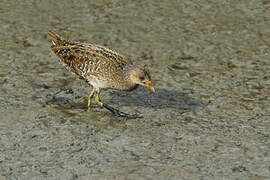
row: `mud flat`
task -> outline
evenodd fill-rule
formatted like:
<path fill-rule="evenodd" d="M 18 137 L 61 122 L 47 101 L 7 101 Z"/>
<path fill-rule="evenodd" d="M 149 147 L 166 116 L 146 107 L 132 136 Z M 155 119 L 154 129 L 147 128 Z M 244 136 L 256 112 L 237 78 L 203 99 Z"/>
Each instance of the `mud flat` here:
<path fill-rule="evenodd" d="M 270 179 L 270 103 L 269 99 L 270 85 L 270 0 L 209 1 L 201 0 L 196 1 L 173 0 L 169 3 L 156 1 L 139 1 L 123 0 L 90 2 L 86 0 L 74 1 L 69 0 L 49 1 L 13 1 L 1 0 L 0 5 L 0 135 L 0 179 L 7 180 L 55 180 L 59 179 L 136 180 L 152 179 L 159 180 L 200 179 Z M 48 30 L 53 30 L 70 39 L 105 45 L 129 57 L 137 64 L 146 65 L 152 74 L 157 92 L 153 94 L 141 87 L 132 93 L 109 90 L 103 92 L 103 99 L 109 104 L 126 112 L 143 114 L 144 118 L 132 120 L 114 117 L 108 112 L 100 109 L 86 110 L 86 99 L 91 88 L 68 73 L 59 63 L 57 57 L 49 50 L 50 42 L 46 34 Z M 73 93 L 62 92 L 56 95 L 60 88 L 71 88 Z"/>

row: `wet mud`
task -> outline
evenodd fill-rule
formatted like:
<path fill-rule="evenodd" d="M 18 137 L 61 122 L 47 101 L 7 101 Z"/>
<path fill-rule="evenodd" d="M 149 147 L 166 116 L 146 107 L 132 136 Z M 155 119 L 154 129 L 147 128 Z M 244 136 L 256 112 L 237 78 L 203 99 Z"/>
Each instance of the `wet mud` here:
<path fill-rule="evenodd" d="M 270 101 L 269 97 L 270 87 L 270 0 L 241 0 L 237 1 L 229 0 L 222 1 L 206 0 L 191 1 L 183 0 L 161 1 L 104 0 L 100 1 L 42 0 L 13 1 L 1 0 L 0 5 L 0 162 L 0 180 L 55 180 L 59 179 L 132 180 L 153 179 L 157 180 L 202 179 L 270 179 Z M 97 107 L 87 109 L 87 99 L 91 87 L 67 72 L 50 49 L 50 43 L 46 33 L 50 30 L 55 31 L 68 39 L 104 45 L 130 58 L 135 64 L 144 65 L 148 68 L 155 83 L 156 93 L 150 93 L 143 86 L 132 92 L 122 92 L 114 90 L 102 90 L 102 98 L 107 104 L 124 112 L 143 116 L 143 118 L 131 119 L 117 117 L 108 111 Z"/>

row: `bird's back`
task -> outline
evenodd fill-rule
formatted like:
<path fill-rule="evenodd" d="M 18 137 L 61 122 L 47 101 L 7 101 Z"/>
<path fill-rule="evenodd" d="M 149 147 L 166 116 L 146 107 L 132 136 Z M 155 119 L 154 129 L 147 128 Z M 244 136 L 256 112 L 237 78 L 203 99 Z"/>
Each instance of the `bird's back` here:
<path fill-rule="evenodd" d="M 91 78 L 103 81 L 117 81 L 117 73 L 123 70 L 125 66 L 131 63 L 123 56 L 105 47 L 97 45 L 80 43 L 76 42 L 72 42 L 64 39 L 58 35 L 52 32 L 47 33 L 52 39 L 52 44 L 51 48 L 60 59 L 60 60 L 70 72 L 87 81 L 91 80 Z"/>

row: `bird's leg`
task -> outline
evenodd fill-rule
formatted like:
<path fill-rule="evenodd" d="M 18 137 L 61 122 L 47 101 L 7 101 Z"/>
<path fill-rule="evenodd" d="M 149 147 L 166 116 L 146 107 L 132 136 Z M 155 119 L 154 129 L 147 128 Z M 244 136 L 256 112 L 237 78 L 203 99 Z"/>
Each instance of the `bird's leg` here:
<path fill-rule="evenodd" d="M 89 108 L 92 102 L 92 99 L 96 93 L 96 89 L 94 88 L 90 94 L 88 98 L 88 108 Z"/>
<path fill-rule="evenodd" d="M 108 105 L 101 102 L 100 93 L 101 92 L 99 88 L 94 88 L 90 95 L 89 94 L 88 103 L 88 108 L 91 104 L 92 100 L 92 98 L 96 98 L 95 99 L 96 104 L 102 108 L 104 108 L 108 110 L 113 114 L 116 116 L 120 117 L 124 117 L 128 119 L 133 119 L 142 118 L 142 116 L 135 115 L 131 115 L 120 111 L 119 110 L 112 107 Z"/>
<path fill-rule="evenodd" d="M 101 102 L 100 93 L 100 89 L 96 89 L 96 93 L 95 98 L 96 104 L 100 106 L 101 107 L 103 107 L 103 103 Z"/>

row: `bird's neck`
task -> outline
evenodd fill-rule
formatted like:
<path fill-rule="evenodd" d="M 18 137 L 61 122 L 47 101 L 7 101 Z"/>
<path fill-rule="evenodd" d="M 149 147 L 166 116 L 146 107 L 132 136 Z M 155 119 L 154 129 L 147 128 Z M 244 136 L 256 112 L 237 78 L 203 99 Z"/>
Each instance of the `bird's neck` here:
<path fill-rule="evenodd" d="M 125 67 L 124 68 L 121 75 L 120 74 L 121 78 L 121 81 L 124 82 L 120 84 L 124 84 L 120 87 L 122 90 L 126 90 L 129 91 L 135 89 L 138 85 L 136 83 L 132 82 L 131 77 L 130 79 L 130 74 L 132 71 L 136 66 L 132 65 L 128 65 Z"/>

